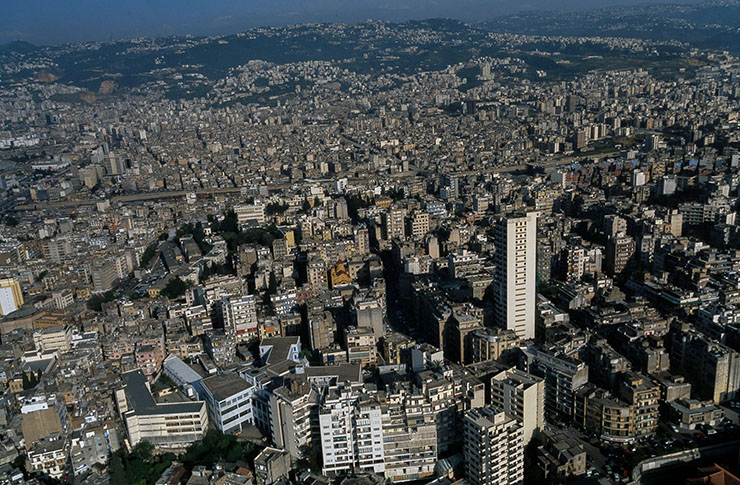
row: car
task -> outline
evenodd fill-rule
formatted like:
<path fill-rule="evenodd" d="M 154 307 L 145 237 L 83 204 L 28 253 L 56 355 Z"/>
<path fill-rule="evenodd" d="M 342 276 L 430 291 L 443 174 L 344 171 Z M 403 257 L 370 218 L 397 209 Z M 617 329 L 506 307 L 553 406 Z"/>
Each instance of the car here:
<path fill-rule="evenodd" d="M 714 429 L 709 429 L 707 432 L 708 435 L 712 435 L 717 434 L 717 431 Z"/>

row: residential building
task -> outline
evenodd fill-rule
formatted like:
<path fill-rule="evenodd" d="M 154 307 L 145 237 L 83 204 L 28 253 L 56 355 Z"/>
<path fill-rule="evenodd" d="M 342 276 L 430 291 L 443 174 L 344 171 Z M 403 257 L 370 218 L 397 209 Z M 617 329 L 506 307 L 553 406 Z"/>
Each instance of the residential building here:
<path fill-rule="evenodd" d="M 510 217 L 500 219 L 494 228 L 495 253 L 494 258 L 496 269 L 493 285 L 494 305 L 497 323 L 504 328 L 514 330 L 521 339 L 533 339 L 535 334 L 536 270 L 537 218 L 539 213 L 531 212 L 522 217 Z"/>
<path fill-rule="evenodd" d="M 544 401 L 545 389 L 544 380 L 517 369 L 513 368 L 494 375 L 491 380 L 490 391 L 490 400 L 491 406 L 504 411 L 510 416 L 515 418 L 522 426 L 525 447 L 544 425 Z"/>
<path fill-rule="evenodd" d="M 511 485 L 522 484 L 524 479 L 524 453 L 523 430 L 516 420 L 508 416 L 505 412 L 489 407 L 483 407 L 469 410 L 465 412 L 463 420 L 463 451 L 465 462 L 465 471 L 467 480 L 474 485 Z"/>

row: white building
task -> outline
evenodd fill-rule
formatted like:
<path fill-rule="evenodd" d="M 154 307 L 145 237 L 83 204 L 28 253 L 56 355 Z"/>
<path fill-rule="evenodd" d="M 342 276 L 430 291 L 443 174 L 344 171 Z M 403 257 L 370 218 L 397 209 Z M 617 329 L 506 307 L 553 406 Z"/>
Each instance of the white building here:
<path fill-rule="evenodd" d="M 258 326 L 256 302 L 254 295 L 246 295 L 241 297 L 231 296 L 223 297 L 221 303 L 221 308 L 224 325 L 225 328 L 236 335 L 237 339 L 241 341 L 250 339 L 258 336 Z"/>
<path fill-rule="evenodd" d="M 252 404 L 252 399 L 255 387 L 235 374 L 224 374 L 206 378 L 200 381 L 199 390 L 200 398 L 206 402 L 210 423 L 225 434 L 232 434 L 242 431 L 245 425 L 254 423 Z"/>
<path fill-rule="evenodd" d="M 38 351 L 51 350 L 58 350 L 61 352 L 66 352 L 71 348 L 72 336 L 72 329 L 67 325 L 60 324 L 36 330 L 33 335 L 34 345 Z"/>
<path fill-rule="evenodd" d="M 520 338 L 535 338 L 536 267 L 537 212 L 529 212 L 524 217 L 502 218 L 495 227 L 495 248 L 494 257 L 496 268 L 493 286 L 495 313 L 500 325 L 515 331 Z"/>
<path fill-rule="evenodd" d="M 336 387 L 330 389 L 319 412 L 319 421 L 323 459 L 323 474 L 333 474 L 358 468 L 364 471 L 382 474 L 384 470 L 384 454 L 381 403 L 376 399 L 350 388 Z"/>
<path fill-rule="evenodd" d="M 24 301 L 20 285 L 14 278 L 6 278 L 4 279 L 0 279 L 0 316 L 7 315 L 19 309 L 23 305 Z"/>
<path fill-rule="evenodd" d="M 513 485 L 523 483 L 523 461 L 524 455 L 523 430 L 514 418 L 507 416 L 505 412 L 496 410 L 490 407 L 483 407 L 467 411 L 464 416 L 464 440 L 463 451 L 465 462 L 466 478 L 472 485 Z"/>
<path fill-rule="evenodd" d="M 61 479 L 65 471 L 67 463 L 67 458 L 69 451 L 69 444 L 67 440 L 63 438 L 45 439 L 38 442 L 28 451 L 28 461 L 30 464 L 30 471 L 45 474 L 53 478 Z"/>

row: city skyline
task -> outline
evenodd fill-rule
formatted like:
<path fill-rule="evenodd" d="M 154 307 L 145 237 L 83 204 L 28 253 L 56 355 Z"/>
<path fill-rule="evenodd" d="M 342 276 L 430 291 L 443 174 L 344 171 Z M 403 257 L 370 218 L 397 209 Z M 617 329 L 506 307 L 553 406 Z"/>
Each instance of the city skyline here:
<path fill-rule="evenodd" d="M 740 481 L 740 69 L 740 0 L 723 0 L 711 4 L 645 5 L 569 11 L 531 10 L 475 23 L 440 18 L 403 22 L 313 23 L 303 14 L 297 23 L 211 37 L 175 36 L 35 47 L 20 43 L 0 49 L 0 483 L 12 485 L 398 485 L 683 484 Z M 186 28 L 185 16 L 199 14 L 206 30 L 216 7 L 184 3 L 172 29 Z M 108 24 L 126 28 L 135 4 L 110 6 Z M 461 3 L 403 2 L 400 6 L 452 8 L 474 15 Z M 146 3 L 154 26 L 170 3 Z M 45 14 L 63 20 L 63 5 Z M 78 20 L 86 23 L 97 10 L 90 8 Z"/>

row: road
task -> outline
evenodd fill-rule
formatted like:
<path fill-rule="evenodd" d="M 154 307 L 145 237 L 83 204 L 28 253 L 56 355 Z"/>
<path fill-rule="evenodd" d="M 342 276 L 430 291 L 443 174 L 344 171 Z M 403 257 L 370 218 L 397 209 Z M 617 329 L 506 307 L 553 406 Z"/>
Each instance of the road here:
<path fill-rule="evenodd" d="M 173 198 L 184 197 L 192 191 L 158 191 L 144 193 L 115 196 L 110 199 L 111 204 L 143 201 L 150 200 L 159 200 Z M 105 199 L 90 199 L 85 199 L 51 202 L 39 202 L 32 204 L 24 204 L 16 206 L 14 210 L 37 210 L 76 207 L 94 205 L 98 202 L 102 202 Z M 240 193 L 241 188 L 216 188 L 214 189 L 206 189 L 195 191 L 195 195 L 212 195 Z"/>

